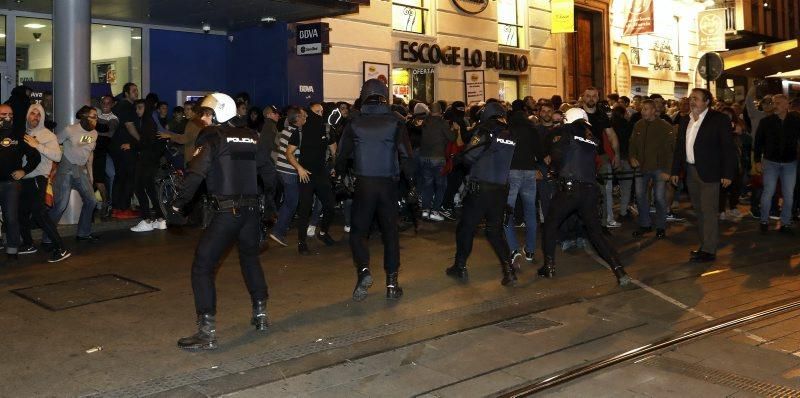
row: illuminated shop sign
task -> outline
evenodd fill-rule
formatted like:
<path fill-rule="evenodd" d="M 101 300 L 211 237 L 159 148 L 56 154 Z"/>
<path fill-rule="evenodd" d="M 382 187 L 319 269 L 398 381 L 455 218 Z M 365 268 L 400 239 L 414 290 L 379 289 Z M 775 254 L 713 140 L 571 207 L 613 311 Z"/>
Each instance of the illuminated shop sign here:
<path fill-rule="evenodd" d="M 455 47 L 448 47 L 442 48 L 437 44 L 420 43 L 416 42 L 400 41 L 400 60 L 406 62 L 416 62 L 428 64 L 439 64 L 480 68 L 484 66 L 488 69 L 495 69 L 504 71 L 527 72 L 529 63 L 526 55 L 520 55 L 491 51 L 471 50 L 467 48 Z"/>

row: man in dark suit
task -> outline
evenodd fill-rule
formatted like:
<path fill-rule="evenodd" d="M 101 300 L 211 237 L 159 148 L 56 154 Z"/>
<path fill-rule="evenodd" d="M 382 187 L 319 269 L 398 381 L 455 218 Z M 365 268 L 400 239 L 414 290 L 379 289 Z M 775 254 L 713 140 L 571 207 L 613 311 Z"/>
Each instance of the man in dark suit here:
<path fill-rule="evenodd" d="M 697 214 L 700 239 L 700 249 L 691 252 L 690 262 L 714 262 L 719 239 L 719 230 L 718 221 L 720 184 L 724 187 L 730 185 L 735 174 L 736 160 L 736 152 L 732 138 L 730 120 L 727 115 L 709 108 L 713 101 L 712 93 L 706 89 L 694 88 L 689 97 L 691 111 L 690 117 L 680 122 L 673 160 L 671 179 L 672 183 L 677 185 L 681 171 L 686 171 L 686 180 L 694 210 Z"/>

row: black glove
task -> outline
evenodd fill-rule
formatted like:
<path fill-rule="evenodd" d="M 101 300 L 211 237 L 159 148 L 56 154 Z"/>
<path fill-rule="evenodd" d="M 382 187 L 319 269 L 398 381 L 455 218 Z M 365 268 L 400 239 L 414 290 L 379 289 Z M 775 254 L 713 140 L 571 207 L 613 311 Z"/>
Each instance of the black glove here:
<path fill-rule="evenodd" d="M 165 214 L 166 221 L 171 225 L 179 226 L 186 225 L 188 221 L 187 217 L 183 215 L 180 209 L 174 206 L 174 204 L 169 204 L 167 210 L 167 214 Z"/>

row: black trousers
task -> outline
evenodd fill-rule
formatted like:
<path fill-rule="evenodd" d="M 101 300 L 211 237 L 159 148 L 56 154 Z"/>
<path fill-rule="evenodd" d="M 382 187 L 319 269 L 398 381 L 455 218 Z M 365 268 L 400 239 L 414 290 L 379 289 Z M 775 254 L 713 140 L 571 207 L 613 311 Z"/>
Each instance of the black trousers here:
<path fill-rule="evenodd" d="M 113 144 L 109 152 L 114 163 L 115 173 L 112 190 L 112 208 L 120 210 L 131 209 L 131 199 L 134 191 L 135 175 L 135 171 L 137 156 L 135 150 L 123 150 L 112 147 L 118 144 Z"/>
<path fill-rule="evenodd" d="M 299 241 L 306 241 L 306 229 L 307 229 L 314 202 L 314 195 L 318 197 L 323 207 L 323 213 L 319 225 L 320 231 L 327 234 L 334 215 L 335 207 L 335 198 L 329 176 L 323 173 L 317 173 L 311 175 L 308 183 L 299 182 L 299 197 L 297 210 L 298 220 L 297 229 Z"/>
<path fill-rule="evenodd" d="M 0 182 L 0 208 L 2 209 L 3 221 L 3 225 L 7 234 L 6 243 L 6 252 L 9 254 L 17 254 L 20 243 L 19 205 L 20 195 L 20 182 L 11 180 Z"/>
<path fill-rule="evenodd" d="M 454 205 L 454 198 L 464 180 L 468 170 L 464 166 L 459 165 L 454 167 L 452 171 L 447 176 L 447 186 L 444 194 L 442 208 L 453 209 Z"/>
<path fill-rule="evenodd" d="M 236 216 L 231 210 L 216 212 L 209 226 L 203 233 L 197 247 L 191 273 L 191 278 L 197 314 L 216 314 L 215 270 L 222 256 L 234 241 L 238 241 L 238 248 L 241 271 L 252 300 L 263 300 L 268 297 L 267 286 L 259 258 L 259 233 L 260 215 L 257 209 L 251 207 L 238 209 Z"/>
<path fill-rule="evenodd" d="M 505 186 L 490 184 L 481 184 L 479 192 L 475 193 L 468 193 L 463 203 L 462 216 L 458 224 L 456 234 L 456 248 L 455 265 L 465 266 L 473 247 L 474 236 L 480 222 L 485 218 L 486 222 L 486 235 L 501 264 L 508 261 L 510 254 L 502 226 L 505 206 L 507 201 L 508 191 Z"/>
<path fill-rule="evenodd" d="M 135 184 L 135 193 L 140 206 L 142 218 L 147 219 L 151 219 L 164 218 L 159 205 L 155 181 L 160 165 L 160 153 L 141 152 L 137 163 L 136 163 L 134 180 Z"/>
<path fill-rule="evenodd" d="M 618 256 L 616 252 L 603 234 L 598 210 L 599 194 L 599 187 L 594 183 L 577 183 L 571 191 L 558 189 L 552 199 L 552 203 L 545 218 L 544 235 L 544 255 L 554 258 L 559 228 L 564 221 L 573 213 L 577 213 L 585 227 L 589 239 L 601 257 L 611 265 Z"/>
<path fill-rule="evenodd" d="M 355 265 L 358 270 L 369 266 L 370 256 L 367 241 L 373 219 L 377 219 L 381 234 L 384 247 L 384 268 L 387 274 L 398 272 L 400 262 L 398 220 L 398 181 L 392 178 L 384 177 L 366 177 L 358 176 L 356 181 L 351 214 L 351 229 L 349 240 Z"/>
<path fill-rule="evenodd" d="M 29 246 L 33 244 L 33 239 L 31 234 L 32 226 L 32 221 L 36 223 L 55 246 L 54 249 L 59 250 L 64 248 L 63 241 L 58 232 L 57 227 L 49 215 L 49 210 L 45 204 L 45 199 L 47 183 L 47 177 L 43 176 L 37 176 L 37 177 L 21 180 L 21 189 L 19 207 L 19 217 L 20 233 L 23 246 Z"/>

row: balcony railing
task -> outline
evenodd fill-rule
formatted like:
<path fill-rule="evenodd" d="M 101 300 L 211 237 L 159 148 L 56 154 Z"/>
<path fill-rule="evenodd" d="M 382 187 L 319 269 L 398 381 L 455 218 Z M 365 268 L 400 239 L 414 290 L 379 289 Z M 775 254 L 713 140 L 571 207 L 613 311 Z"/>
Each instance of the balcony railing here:
<path fill-rule="evenodd" d="M 731 33 L 736 31 L 736 1 L 726 1 L 725 6 L 725 20 L 726 32 Z"/>

